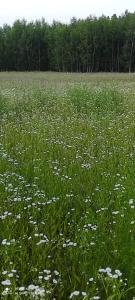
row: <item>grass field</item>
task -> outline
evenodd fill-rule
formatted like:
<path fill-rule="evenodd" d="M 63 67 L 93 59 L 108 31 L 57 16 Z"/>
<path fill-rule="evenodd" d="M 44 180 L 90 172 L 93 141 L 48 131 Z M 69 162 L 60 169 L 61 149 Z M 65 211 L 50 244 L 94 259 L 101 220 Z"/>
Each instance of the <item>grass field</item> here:
<path fill-rule="evenodd" d="M 65 300 L 69 299 L 102 300 L 135 300 L 135 74 L 90 74 L 26 73 L 12 73 L 0 73 L 0 299 L 28 299 Z"/>

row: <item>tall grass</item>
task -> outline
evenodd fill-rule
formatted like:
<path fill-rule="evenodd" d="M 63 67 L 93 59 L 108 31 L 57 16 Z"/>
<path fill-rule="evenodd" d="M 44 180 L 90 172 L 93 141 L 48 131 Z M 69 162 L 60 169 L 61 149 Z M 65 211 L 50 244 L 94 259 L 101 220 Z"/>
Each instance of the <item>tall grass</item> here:
<path fill-rule="evenodd" d="M 135 190 L 134 180 L 135 160 L 135 109 L 133 100 L 123 92 L 112 88 L 102 88 L 92 89 L 87 85 L 79 85 L 64 87 L 62 92 L 49 88 L 48 90 L 32 88 L 27 93 L 20 89 L 20 93 L 0 97 L 0 224 L 0 274 L 1 278 L 0 291 L 2 299 L 73 299 L 132 299 L 135 295 Z"/>

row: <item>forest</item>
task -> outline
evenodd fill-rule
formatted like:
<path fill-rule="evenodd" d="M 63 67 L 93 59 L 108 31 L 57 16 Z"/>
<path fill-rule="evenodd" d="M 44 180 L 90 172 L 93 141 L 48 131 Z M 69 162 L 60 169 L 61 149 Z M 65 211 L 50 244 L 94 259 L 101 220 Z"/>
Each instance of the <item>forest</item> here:
<path fill-rule="evenodd" d="M 126 11 L 118 17 L 115 13 L 112 17 L 102 15 L 101 17 L 90 16 L 85 19 L 80 19 L 72 18 L 69 24 L 65 24 L 55 21 L 51 24 L 48 24 L 45 19 L 28 22 L 25 20 L 16 20 L 12 26 L 6 24 L 0 27 L 0 71 L 46 71 L 69 72 L 135 72 L 135 12 L 133 13 Z"/>

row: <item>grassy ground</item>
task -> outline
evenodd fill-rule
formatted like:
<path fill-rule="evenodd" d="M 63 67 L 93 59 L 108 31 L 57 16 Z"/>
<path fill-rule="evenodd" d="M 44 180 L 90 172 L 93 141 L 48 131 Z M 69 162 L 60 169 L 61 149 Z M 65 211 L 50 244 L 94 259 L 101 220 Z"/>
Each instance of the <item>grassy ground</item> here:
<path fill-rule="evenodd" d="M 2 299 L 38 299 L 55 300 L 78 299 L 105 300 L 134 299 L 135 295 L 135 87 L 134 83 L 135 75 L 121 74 L 91 74 L 25 73 L 0 73 L 0 294 Z"/>

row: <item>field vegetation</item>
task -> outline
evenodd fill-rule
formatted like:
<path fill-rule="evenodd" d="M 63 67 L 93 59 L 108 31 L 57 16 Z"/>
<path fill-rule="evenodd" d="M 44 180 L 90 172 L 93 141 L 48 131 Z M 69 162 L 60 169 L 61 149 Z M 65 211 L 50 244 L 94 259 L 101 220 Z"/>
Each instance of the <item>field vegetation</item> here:
<path fill-rule="evenodd" d="M 84 74 L 48 73 L 0 73 L 0 80 L 0 291 L 1 299 L 9 300 L 30 299 L 62 300 L 73 299 L 96 300 L 130 300 L 135 298 L 135 93 L 135 74 L 99 74 L 88 75 Z"/>

